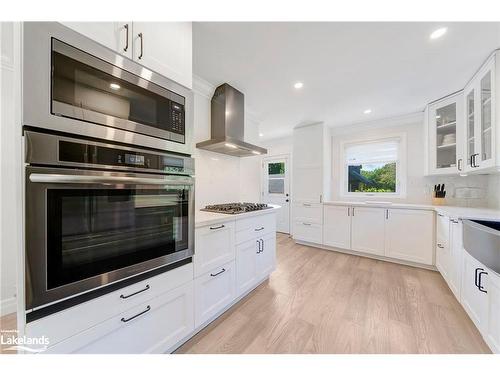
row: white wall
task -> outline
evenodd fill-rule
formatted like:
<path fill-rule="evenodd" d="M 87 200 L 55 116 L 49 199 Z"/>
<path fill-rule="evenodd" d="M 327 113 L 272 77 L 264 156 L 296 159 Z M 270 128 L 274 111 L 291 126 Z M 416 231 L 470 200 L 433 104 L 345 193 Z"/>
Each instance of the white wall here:
<path fill-rule="evenodd" d="M 19 95 L 19 85 L 15 85 L 19 78 L 18 51 L 14 42 L 19 35 L 18 24 L 4 21 L 1 25 L 1 38 L 0 84 L 1 88 L 0 97 L 0 163 L 1 167 L 0 174 L 1 178 L 0 191 L 0 309 L 0 316 L 16 311 L 16 299 L 17 269 L 18 255 L 21 251 L 22 221 L 22 185 L 21 176 L 22 172 L 21 131 L 18 102 L 14 100 Z"/>
<path fill-rule="evenodd" d="M 382 138 L 395 134 L 406 133 L 407 143 L 407 194 L 405 198 L 383 198 L 382 200 L 398 202 L 431 204 L 432 190 L 435 184 L 445 183 L 447 192 L 447 205 L 474 207 L 488 207 L 500 209 L 500 175 L 475 175 L 463 177 L 458 176 L 448 177 L 424 177 L 424 131 L 423 114 L 419 113 L 385 120 L 375 121 L 338 128 L 332 128 L 332 175 L 331 200 L 356 200 L 361 201 L 382 199 L 375 197 L 353 197 L 345 198 L 340 193 L 340 172 L 341 164 L 339 159 L 340 151 L 340 146 L 342 142 L 359 140 L 378 137 Z M 292 142 L 292 137 L 265 141 L 264 146 L 268 148 L 270 155 L 291 152 L 293 161 Z"/>
<path fill-rule="evenodd" d="M 195 159 L 196 177 L 196 208 L 199 209 L 208 204 L 244 201 L 256 202 L 260 200 L 260 157 L 254 157 L 240 158 L 199 149 L 195 149 L 193 155 Z M 199 77 L 194 77 L 193 89 L 194 93 L 194 143 L 204 141 L 210 138 L 210 100 L 215 88 Z M 246 113 L 245 120 L 245 140 L 250 143 L 259 144 L 258 133 L 258 121 Z"/>

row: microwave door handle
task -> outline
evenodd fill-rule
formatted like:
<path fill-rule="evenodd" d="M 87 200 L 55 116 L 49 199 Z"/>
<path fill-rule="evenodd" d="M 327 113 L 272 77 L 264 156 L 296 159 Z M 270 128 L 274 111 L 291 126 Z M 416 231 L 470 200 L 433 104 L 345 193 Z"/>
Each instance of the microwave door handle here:
<path fill-rule="evenodd" d="M 144 185 L 194 185 L 194 180 L 191 178 L 177 177 L 155 178 L 134 177 L 122 176 L 103 176 L 81 175 L 49 174 L 32 173 L 29 177 L 29 180 L 34 183 L 45 183 L 78 184 L 121 184 Z"/>

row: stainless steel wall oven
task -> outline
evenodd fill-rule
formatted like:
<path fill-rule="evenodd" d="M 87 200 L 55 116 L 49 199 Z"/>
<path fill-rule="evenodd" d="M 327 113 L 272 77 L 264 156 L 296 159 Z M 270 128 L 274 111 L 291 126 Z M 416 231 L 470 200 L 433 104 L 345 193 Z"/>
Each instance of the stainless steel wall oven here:
<path fill-rule="evenodd" d="M 25 22 L 23 28 L 23 125 L 92 137 L 98 139 L 129 143 L 187 154 L 191 154 L 192 106 L 192 94 L 189 89 L 127 58 L 56 22 Z"/>
<path fill-rule="evenodd" d="M 191 158 L 174 154 L 30 131 L 26 131 L 26 191 L 26 310 L 36 309 L 103 286 L 192 257 L 194 250 L 194 162 Z"/>

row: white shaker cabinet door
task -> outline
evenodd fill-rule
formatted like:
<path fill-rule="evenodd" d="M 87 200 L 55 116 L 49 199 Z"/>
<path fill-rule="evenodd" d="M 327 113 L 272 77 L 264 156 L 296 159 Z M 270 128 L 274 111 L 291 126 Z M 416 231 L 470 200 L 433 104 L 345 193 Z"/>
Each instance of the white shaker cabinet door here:
<path fill-rule="evenodd" d="M 324 208 L 323 243 L 324 245 L 334 247 L 345 249 L 350 249 L 351 245 L 351 207 L 347 206 L 335 206 L 325 205 Z"/>
<path fill-rule="evenodd" d="M 469 316 L 481 333 L 483 333 L 488 310 L 488 296 L 484 291 L 488 289 L 485 287 L 487 276 L 483 273 L 488 271 L 486 269 L 483 265 L 464 250 L 463 253 L 463 270 L 461 294 L 461 299 L 462 305 L 467 312 Z M 479 285 L 482 285 L 483 292 L 481 291 Z"/>
<path fill-rule="evenodd" d="M 113 50 L 129 58 L 132 58 L 132 22 L 128 21 L 121 22 L 62 22 L 62 24 Z"/>
<path fill-rule="evenodd" d="M 272 233 L 260 239 L 261 243 L 260 252 L 257 257 L 257 264 L 259 279 L 263 279 L 269 276 L 275 268 L 276 264 L 276 234 Z"/>
<path fill-rule="evenodd" d="M 134 31 L 133 40 L 134 46 L 132 58 L 150 69 L 175 81 L 189 88 L 192 88 L 192 22 L 134 22 Z"/>
<path fill-rule="evenodd" d="M 253 239 L 236 246 L 236 274 L 237 296 L 241 296 L 254 287 L 258 281 L 258 275 L 257 254 L 260 249 L 259 242 L 257 239 Z"/>
<path fill-rule="evenodd" d="M 494 353 L 500 353 L 500 275 L 494 273 L 493 271 L 489 270 L 488 273 L 488 305 L 486 333 L 486 340 Z"/>
<path fill-rule="evenodd" d="M 352 212 L 352 240 L 351 242 L 352 250 L 383 256 L 384 255 L 385 219 L 385 209 L 381 208 L 353 207 Z"/>
<path fill-rule="evenodd" d="M 434 214 L 432 211 L 420 210 L 394 209 L 389 209 L 386 211 L 385 244 L 385 255 L 389 257 L 407 261 L 430 265 L 433 263 Z"/>

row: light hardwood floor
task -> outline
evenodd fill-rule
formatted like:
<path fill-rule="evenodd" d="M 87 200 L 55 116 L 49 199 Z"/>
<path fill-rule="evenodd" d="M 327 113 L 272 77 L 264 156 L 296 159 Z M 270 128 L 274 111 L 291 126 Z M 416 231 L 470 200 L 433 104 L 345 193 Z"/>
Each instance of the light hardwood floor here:
<path fill-rule="evenodd" d="M 178 349 L 175 353 L 491 353 L 481 336 L 449 289 L 439 273 L 411 267 L 299 245 L 285 235 L 278 235 L 277 250 L 277 268 L 268 281 L 260 286 L 218 319 Z"/>

